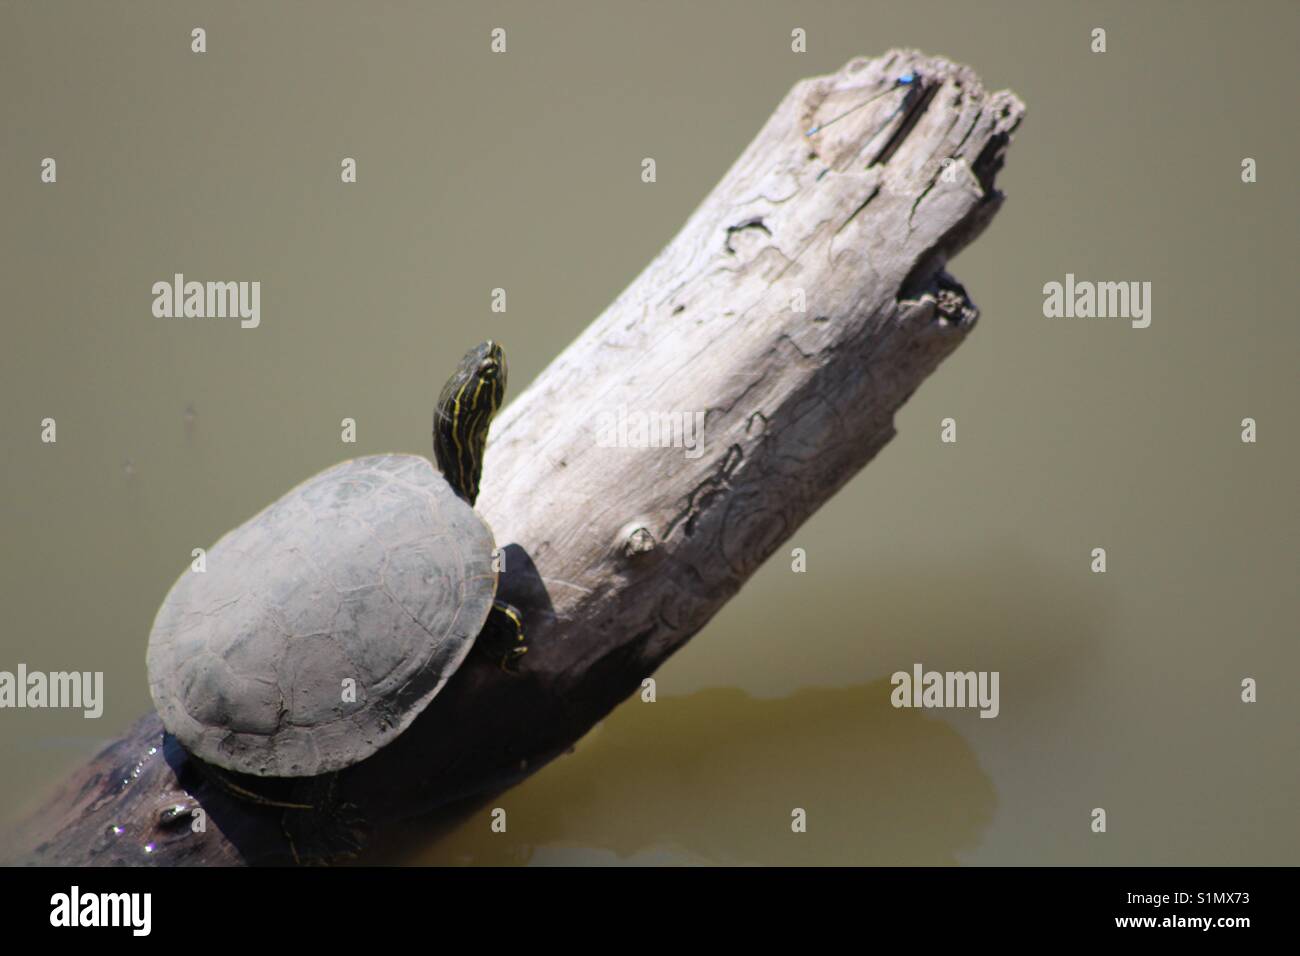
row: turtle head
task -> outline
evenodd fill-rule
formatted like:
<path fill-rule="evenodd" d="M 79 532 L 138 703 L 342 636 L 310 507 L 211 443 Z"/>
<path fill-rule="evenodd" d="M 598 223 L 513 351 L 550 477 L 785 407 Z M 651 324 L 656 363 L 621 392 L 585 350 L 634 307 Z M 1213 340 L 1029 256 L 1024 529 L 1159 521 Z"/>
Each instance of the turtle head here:
<path fill-rule="evenodd" d="M 468 351 L 443 389 L 434 412 L 433 439 L 435 457 L 440 470 L 453 491 L 472 506 L 478 495 L 483 456 L 491 421 L 501 405 L 507 382 L 507 367 L 503 351 L 497 342 L 488 340 Z"/>

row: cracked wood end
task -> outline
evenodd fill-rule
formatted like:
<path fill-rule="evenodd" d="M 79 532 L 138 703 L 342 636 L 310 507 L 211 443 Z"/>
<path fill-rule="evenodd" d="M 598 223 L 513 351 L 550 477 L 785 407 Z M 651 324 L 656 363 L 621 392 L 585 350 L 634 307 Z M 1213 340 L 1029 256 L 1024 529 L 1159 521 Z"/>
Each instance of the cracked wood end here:
<path fill-rule="evenodd" d="M 979 235 L 1002 203 L 993 181 L 1025 107 L 1011 92 L 986 93 L 970 68 L 907 49 L 853 61 L 834 74 L 797 83 L 746 150 L 658 257 L 502 414 L 492 432 L 479 505 L 500 543 L 508 543 L 500 593 L 525 613 L 532 650 L 521 675 L 512 679 L 475 654 L 403 736 L 341 778 L 341 793 L 373 821 L 387 824 L 430 810 L 452 815 L 458 801 L 506 788 L 563 752 L 703 626 L 772 552 L 890 440 L 896 410 L 975 325 L 978 310 L 944 268 L 949 258 Z M 11 859 L 39 863 L 283 863 L 286 851 L 276 812 L 235 802 L 203 781 L 152 713 L 77 772 L 12 842 Z M 681 448 L 604 448 L 595 439 L 597 415 L 619 410 L 705 413 L 703 455 L 688 458 Z M 204 833 L 191 826 L 200 806 L 208 818 Z M 894 85 L 909 70 L 918 78 L 910 87 Z"/>

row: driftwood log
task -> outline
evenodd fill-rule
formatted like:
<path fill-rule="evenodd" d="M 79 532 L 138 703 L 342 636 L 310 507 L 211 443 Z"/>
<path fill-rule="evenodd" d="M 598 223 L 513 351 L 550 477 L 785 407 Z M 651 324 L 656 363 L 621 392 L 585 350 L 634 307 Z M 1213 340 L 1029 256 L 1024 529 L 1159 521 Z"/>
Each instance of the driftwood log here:
<path fill-rule="evenodd" d="M 342 797 L 385 827 L 418 814 L 452 814 L 468 800 L 504 790 L 564 752 L 708 622 L 765 559 L 892 438 L 894 412 L 971 330 L 978 312 L 944 264 L 987 226 L 1003 200 L 993 183 L 1024 106 L 1011 92 L 986 93 L 970 69 L 913 51 L 893 51 L 877 60 L 855 59 L 834 75 L 800 81 L 675 238 L 621 296 L 504 411 L 492 431 L 479 506 L 507 553 L 500 592 L 525 612 L 532 649 L 519 676 L 509 677 L 475 654 L 398 741 L 341 776 Z M 10 840 L 8 859 L 35 864 L 252 864 L 288 860 L 278 812 L 234 801 L 207 783 L 151 713 L 75 773 Z M 704 412 L 703 453 L 691 458 L 680 448 L 603 447 L 596 433 L 598 415 L 626 412 Z"/>

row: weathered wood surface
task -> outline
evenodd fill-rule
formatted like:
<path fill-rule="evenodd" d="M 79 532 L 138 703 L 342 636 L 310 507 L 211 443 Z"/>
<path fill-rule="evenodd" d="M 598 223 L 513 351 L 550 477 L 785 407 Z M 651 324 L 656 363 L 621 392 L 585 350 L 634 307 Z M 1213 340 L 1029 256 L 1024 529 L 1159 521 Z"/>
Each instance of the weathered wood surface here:
<path fill-rule="evenodd" d="M 509 552 L 501 592 L 525 611 L 533 649 L 520 676 L 508 677 L 475 654 L 403 737 L 342 777 L 343 796 L 384 825 L 508 787 L 567 749 L 705 624 L 767 557 L 891 439 L 895 411 L 969 332 L 978 314 L 960 286 L 942 271 L 948 259 L 983 230 L 1002 202 L 993 182 L 1024 106 L 1011 92 L 986 93 L 970 69 L 912 51 L 894 51 L 876 60 L 855 59 L 834 75 L 800 81 L 681 231 L 628 289 L 501 414 L 488 449 L 480 508 Z M 8 858 L 33 863 L 232 864 L 286 860 L 278 813 L 234 802 L 202 781 L 152 713 L 76 773 L 11 843 Z M 704 453 L 691 459 L 679 448 L 605 448 L 596 442 L 597 415 L 624 407 L 631 412 L 705 412 Z M 863 102 L 911 69 L 921 82 L 895 90 L 808 137 L 805 131 Z M 200 805 L 208 816 L 205 832 L 193 832 L 191 811 Z"/>

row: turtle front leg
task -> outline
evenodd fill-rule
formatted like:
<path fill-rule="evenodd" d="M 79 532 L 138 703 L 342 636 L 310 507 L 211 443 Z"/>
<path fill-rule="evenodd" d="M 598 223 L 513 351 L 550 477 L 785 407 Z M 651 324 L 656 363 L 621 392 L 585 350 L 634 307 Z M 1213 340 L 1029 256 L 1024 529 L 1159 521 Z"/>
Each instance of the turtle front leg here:
<path fill-rule="evenodd" d="M 527 652 L 528 648 L 525 638 L 521 611 L 503 600 L 496 599 L 483 628 L 474 646 L 493 659 L 503 671 L 509 674 L 515 674 L 519 659 Z"/>

